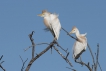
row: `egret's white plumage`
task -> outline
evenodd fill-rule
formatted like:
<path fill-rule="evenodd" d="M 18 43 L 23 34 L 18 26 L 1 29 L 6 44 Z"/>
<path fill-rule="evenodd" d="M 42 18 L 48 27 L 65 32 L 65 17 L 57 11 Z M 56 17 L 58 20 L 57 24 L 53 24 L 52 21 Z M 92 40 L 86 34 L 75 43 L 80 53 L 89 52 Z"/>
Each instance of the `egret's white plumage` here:
<path fill-rule="evenodd" d="M 58 18 L 58 15 L 54 14 L 52 14 L 49 12 L 45 10 L 43 10 L 41 15 L 40 13 L 38 16 L 44 17 L 44 23 L 45 25 L 50 31 L 56 40 L 58 40 L 61 28 L 61 26 L 60 22 Z"/>
<path fill-rule="evenodd" d="M 78 59 L 82 53 L 86 50 L 87 45 L 87 41 L 86 34 L 88 33 L 82 34 L 80 34 L 79 30 L 75 27 L 73 27 L 71 32 L 70 33 L 70 34 L 75 33 L 76 37 L 77 37 L 78 41 L 75 42 L 73 48 L 73 57 L 74 59 Z"/>

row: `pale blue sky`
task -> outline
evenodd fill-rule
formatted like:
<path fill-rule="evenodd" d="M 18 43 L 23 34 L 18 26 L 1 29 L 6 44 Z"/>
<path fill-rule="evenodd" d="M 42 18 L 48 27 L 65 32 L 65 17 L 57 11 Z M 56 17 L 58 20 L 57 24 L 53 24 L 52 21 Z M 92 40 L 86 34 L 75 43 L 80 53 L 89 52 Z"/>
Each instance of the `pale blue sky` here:
<path fill-rule="evenodd" d="M 87 36 L 88 42 L 92 49 L 93 53 L 95 53 L 97 44 L 98 43 L 100 44 L 100 48 L 99 61 L 103 70 L 104 71 L 106 68 L 105 69 L 106 64 L 105 62 L 106 58 L 105 53 L 106 55 L 106 40 L 105 38 L 106 34 L 105 30 L 106 32 L 106 1 L 104 0 L 88 0 L 90 1 L 84 0 L 63 0 L 65 1 L 59 0 L 0 0 L 0 56 L 3 55 L 4 55 L 3 59 L 1 59 L 5 61 L 2 65 L 8 71 L 20 71 L 22 64 L 21 60 L 19 57 L 20 54 L 25 61 L 28 57 L 28 60 L 25 65 L 25 67 L 26 67 L 31 57 L 31 49 L 30 49 L 25 52 L 22 50 L 24 49 L 31 45 L 31 43 L 28 36 L 31 32 L 31 31 L 35 31 L 35 33 L 33 37 L 36 44 L 38 43 L 45 42 L 49 43 L 52 41 L 53 37 L 50 32 L 46 32 L 43 30 L 45 27 L 43 23 L 43 18 L 37 16 L 37 14 L 40 14 L 42 10 L 46 9 L 47 10 L 50 12 L 59 14 L 59 18 L 62 26 L 64 28 L 69 32 L 72 28 L 74 26 L 75 26 L 79 29 L 80 33 L 87 33 Z M 36 71 L 34 70 L 41 71 L 71 71 L 65 67 L 69 67 L 69 66 L 60 56 L 54 49 L 52 55 L 50 51 L 50 50 L 42 56 L 37 60 L 35 61 L 30 69 L 30 71 Z M 79 71 L 87 71 L 89 70 L 85 67 L 81 67 L 81 65 L 75 63 L 73 59 L 72 58 L 72 47 L 74 43 L 75 40 L 66 35 L 66 33 L 62 30 L 58 41 L 59 43 L 64 49 L 69 48 L 70 55 L 69 58 L 73 65 L 75 69 L 76 69 Z M 92 61 L 89 51 L 87 47 L 87 51 L 82 54 L 82 60 L 86 62 L 90 61 L 92 64 L 91 59 Z M 36 53 L 38 53 L 47 47 L 47 45 L 44 45 L 40 46 L 36 46 Z"/>

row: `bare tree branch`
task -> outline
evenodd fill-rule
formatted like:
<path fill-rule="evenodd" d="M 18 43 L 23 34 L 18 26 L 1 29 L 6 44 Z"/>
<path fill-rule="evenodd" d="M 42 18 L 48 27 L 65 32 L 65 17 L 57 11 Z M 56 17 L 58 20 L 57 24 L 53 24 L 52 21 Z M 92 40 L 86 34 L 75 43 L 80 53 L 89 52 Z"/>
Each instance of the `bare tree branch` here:
<path fill-rule="evenodd" d="M 32 58 L 34 58 L 35 46 L 34 39 L 32 37 L 34 32 L 33 30 L 31 34 L 29 34 L 29 37 L 32 44 Z"/>
<path fill-rule="evenodd" d="M 1 64 L 0 67 L 3 71 L 6 71 L 2 66 Z"/>
<path fill-rule="evenodd" d="M 33 62 L 41 56 L 42 56 L 44 53 L 47 52 L 49 49 L 53 47 L 58 53 L 70 65 L 70 67 L 73 67 L 73 65 L 71 64 L 71 62 L 69 61 L 68 56 L 69 56 L 69 52 L 67 52 L 68 49 L 66 50 L 59 45 L 58 42 L 55 41 L 54 39 L 49 45 L 48 43 L 40 43 L 40 44 L 36 44 L 37 45 L 47 44 L 48 46 L 46 49 L 43 50 L 42 52 L 40 52 L 39 54 L 36 54 L 36 56 L 34 57 L 34 51 L 35 49 L 34 48 L 35 48 L 35 44 L 34 41 L 33 41 L 34 39 L 32 38 L 32 35 L 33 35 L 34 31 L 33 30 L 31 34 L 29 34 L 29 38 L 30 38 L 32 45 L 32 46 L 29 47 L 29 48 L 32 47 L 32 58 L 28 64 L 25 71 L 29 71 L 29 70 L 32 64 L 33 64 Z M 99 65 L 99 67 L 100 67 L 101 71 L 103 70 L 101 69 L 99 62 L 98 62 L 98 56 L 99 56 L 99 44 L 97 49 L 97 55 L 96 55 L 96 63 L 94 58 L 94 56 L 93 54 L 92 51 L 88 43 L 87 43 L 87 45 L 91 54 L 92 57 L 93 65 L 90 67 L 89 61 L 88 63 L 86 63 L 82 61 L 78 61 L 78 60 L 76 60 L 76 63 L 78 63 L 85 66 L 89 69 L 89 71 L 93 71 L 94 70 L 94 71 L 97 71 L 97 65 Z M 55 47 L 54 44 L 57 44 L 58 47 L 60 47 L 62 50 L 68 54 L 65 56 Z M 78 41 L 78 39 L 72 36 L 64 28 L 62 28 L 67 33 L 67 35 L 69 35 L 71 38 L 75 39 L 76 41 Z M 70 69 L 74 71 L 77 71 L 74 69 L 73 68 L 69 68 Z M 21 58 L 22 62 L 24 61 Z M 25 52 L 27 49 L 26 49 Z M 68 68 L 68 67 L 67 67 Z"/>
<path fill-rule="evenodd" d="M 0 68 L 4 71 L 6 71 L 1 64 L 5 61 L 2 61 L 0 64 Z M 0 59 L 0 61 L 3 57 L 3 54 Z"/>
<path fill-rule="evenodd" d="M 26 51 L 33 46 L 29 46 L 29 47 L 24 49 L 24 51 Z"/>
<path fill-rule="evenodd" d="M 91 71 L 93 71 L 91 67 L 90 68 L 89 63 L 87 64 L 82 61 L 75 60 L 77 61 L 75 62 L 85 66 Z"/>
<path fill-rule="evenodd" d="M 21 56 L 20 57 L 20 58 L 23 64 L 21 70 L 22 71 L 24 71 L 25 66 L 24 68 L 24 66 L 26 62 L 28 59 L 28 57 L 24 62 Z"/>
<path fill-rule="evenodd" d="M 94 63 L 93 66 L 95 66 L 95 61 L 94 56 L 90 47 L 88 43 L 87 44 L 87 45 L 91 54 L 93 62 Z"/>
<path fill-rule="evenodd" d="M 54 43 L 55 41 L 54 39 L 53 42 L 51 42 L 49 46 L 41 52 L 39 54 L 38 53 L 36 57 L 32 58 L 28 64 L 28 66 L 27 66 L 25 71 L 29 71 L 30 68 L 33 62 L 46 52 L 56 43 Z"/>
<path fill-rule="evenodd" d="M 67 68 L 73 70 L 71 71 L 76 71 L 76 70 L 69 67 L 65 67 Z"/>
<path fill-rule="evenodd" d="M 97 51 L 96 60 L 95 67 L 95 71 L 97 71 L 98 62 L 99 50 L 99 43 L 97 46 Z"/>
<path fill-rule="evenodd" d="M 61 56 L 72 68 L 73 66 L 69 60 L 58 50 L 55 46 L 53 46 L 54 48 Z"/>
<path fill-rule="evenodd" d="M 66 57 L 62 55 L 62 53 L 54 46 L 53 46 L 56 51 L 62 56 L 62 58 L 70 62 L 68 63 L 72 66 L 71 62 L 68 60 L 67 59 L 67 58 L 69 54 L 69 51 L 68 53 L 65 51 L 67 53 Z M 51 45 L 47 43 L 39 43 L 41 44 L 37 44 L 35 45 L 40 45 L 44 44 Z M 56 43 L 59 47 L 61 45 L 57 44 L 57 41 Z"/>
<path fill-rule="evenodd" d="M 1 60 L 3 56 L 3 54 L 0 59 Z"/>
<path fill-rule="evenodd" d="M 100 63 L 98 61 L 98 65 L 99 65 L 101 71 L 102 71 L 102 69 Z"/>
<path fill-rule="evenodd" d="M 48 43 L 40 43 L 35 45 L 40 45 L 44 44 L 51 45 Z"/>
<path fill-rule="evenodd" d="M 95 67 L 95 71 L 97 71 L 97 66 L 99 65 L 100 70 L 102 71 L 102 69 L 100 65 L 98 60 L 99 56 L 99 44 L 97 44 L 97 51 L 96 60 Z"/>
<path fill-rule="evenodd" d="M 76 40 L 78 39 L 74 37 L 69 34 L 69 32 L 68 32 L 63 28 L 62 28 L 67 34 L 68 35 L 72 38 Z"/>
<path fill-rule="evenodd" d="M 66 50 L 60 46 L 58 42 L 56 42 L 57 46 L 61 48 L 61 49 L 67 53 L 69 53 L 66 51 L 68 51 L 68 47 L 67 49 L 67 50 Z"/>
<path fill-rule="evenodd" d="M 66 60 L 69 55 L 69 51 L 66 56 Z"/>
<path fill-rule="evenodd" d="M 67 49 L 67 50 L 66 50 L 60 46 L 58 42 L 55 41 L 58 47 L 59 47 L 64 51 L 67 53 L 69 53 L 66 51 L 68 51 L 68 47 Z M 51 45 L 47 43 L 40 43 L 35 45 L 40 45 L 44 44 Z"/>
<path fill-rule="evenodd" d="M 0 64 L 0 65 L 4 62 L 3 60 Z"/>

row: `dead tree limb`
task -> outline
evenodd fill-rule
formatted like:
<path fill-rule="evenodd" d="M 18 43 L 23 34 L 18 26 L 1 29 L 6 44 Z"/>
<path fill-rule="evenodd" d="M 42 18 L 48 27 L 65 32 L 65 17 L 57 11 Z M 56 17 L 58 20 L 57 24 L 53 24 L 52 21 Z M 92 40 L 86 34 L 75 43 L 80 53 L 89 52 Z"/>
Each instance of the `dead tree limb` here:
<path fill-rule="evenodd" d="M 96 58 L 95 67 L 95 71 L 97 71 L 98 62 L 99 50 L 99 43 L 97 46 L 97 51 Z"/>
<path fill-rule="evenodd" d="M 1 64 L 5 61 L 2 61 L 0 64 L 0 68 L 4 71 L 6 71 Z M 3 57 L 3 54 L 0 58 L 1 61 Z"/>
<path fill-rule="evenodd" d="M 32 58 L 34 58 L 35 46 L 34 39 L 32 37 L 34 32 L 33 30 L 31 34 L 29 34 L 29 37 L 32 44 Z"/>
<path fill-rule="evenodd" d="M 58 50 L 55 46 L 53 46 L 54 48 L 61 56 L 72 68 L 73 66 L 69 60 Z"/>
<path fill-rule="evenodd" d="M 85 66 L 90 70 L 88 71 L 93 71 L 88 62 L 88 64 L 87 64 L 82 61 L 75 60 L 77 61 L 75 62 Z"/>
<path fill-rule="evenodd" d="M 87 45 L 91 54 L 93 62 L 93 66 L 95 66 L 95 61 L 94 56 L 90 47 L 88 43 L 87 44 Z"/>
<path fill-rule="evenodd" d="M 1 64 L 0 67 L 3 71 L 6 71 L 2 66 Z"/>
<path fill-rule="evenodd" d="M 0 57 L 0 61 L 2 59 L 3 55 Z"/>
<path fill-rule="evenodd" d="M 66 50 L 60 46 L 58 42 L 56 42 L 57 46 L 61 48 L 64 52 L 68 53 L 67 50 L 68 52 L 68 47 Z"/>
<path fill-rule="evenodd" d="M 56 40 L 53 40 L 48 47 L 38 54 L 36 55 L 38 56 L 36 56 L 30 60 L 30 61 L 27 66 L 25 71 L 29 71 L 30 68 L 33 62 L 41 56 L 51 48 L 55 43 L 53 42 Z"/>
<path fill-rule="evenodd" d="M 25 66 L 24 68 L 24 66 L 26 62 L 28 59 L 28 57 L 24 62 L 21 56 L 20 57 L 20 58 L 22 62 L 22 66 L 21 71 L 24 71 Z"/>
<path fill-rule="evenodd" d="M 95 67 L 95 71 L 97 71 L 97 67 L 98 65 L 101 71 L 102 71 L 102 69 L 99 63 L 99 59 L 98 61 L 99 57 L 99 44 L 97 44 L 97 48 L 96 57 Z"/>
<path fill-rule="evenodd" d="M 74 37 L 69 34 L 69 32 L 68 32 L 63 28 L 62 28 L 67 34 L 68 35 L 72 38 L 76 40 L 78 39 Z"/>
<path fill-rule="evenodd" d="M 72 70 L 73 71 L 78 71 L 69 67 L 65 67 Z"/>
<path fill-rule="evenodd" d="M 64 60 L 68 63 L 69 61 L 69 65 L 72 67 L 73 67 L 71 63 L 67 58 L 69 54 L 69 52 L 65 51 L 67 54 L 65 57 L 55 46 L 53 46 L 56 51 L 60 54 L 63 59 L 66 59 Z M 40 43 L 35 45 L 40 45 L 44 44 L 51 45 L 47 43 Z M 57 46 L 60 47 L 59 43 L 58 45 L 56 41 Z M 63 49 L 62 48 L 62 50 L 63 50 Z M 64 48 L 64 50 L 65 50 L 65 49 Z"/>
<path fill-rule="evenodd" d="M 99 67 L 101 71 L 102 71 L 102 69 L 100 63 L 98 62 Z"/>

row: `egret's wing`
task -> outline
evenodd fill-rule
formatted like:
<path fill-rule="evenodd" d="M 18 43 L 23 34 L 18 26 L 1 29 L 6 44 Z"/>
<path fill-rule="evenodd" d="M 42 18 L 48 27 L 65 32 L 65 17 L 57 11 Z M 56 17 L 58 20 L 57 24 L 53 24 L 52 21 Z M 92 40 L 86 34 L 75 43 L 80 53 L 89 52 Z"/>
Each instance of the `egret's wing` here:
<path fill-rule="evenodd" d="M 59 19 L 58 19 L 57 15 L 53 14 L 51 14 L 51 27 L 57 39 L 58 40 L 60 32 L 61 26 Z"/>
<path fill-rule="evenodd" d="M 51 17 L 49 16 L 44 18 L 44 23 L 47 28 L 43 29 L 46 31 L 50 31 L 54 37 L 54 32 L 52 30 L 51 21 Z"/>
<path fill-rule="evenodd" d="M 73 47 L 73 57 L 74 59 L 78 59 L 80 56 L 84 51 L 84 46 L 81 42 L 77 41 L 76 41 Z"/>
<path fill-rule="evenodd" d="M 44 18 L 44 23 L 47 28 L 50 28 L 50 21 L 51 21 L 49 16 Z"/>
<path fill-rule="evenodd" d="M 86 51 L 87 44 L 87 40 L 86 36 L 81 36 L 83 35 L 79 36 L 79 39 L 78 40 L 82 42 L 84 46 L 84 47 Z"/>

